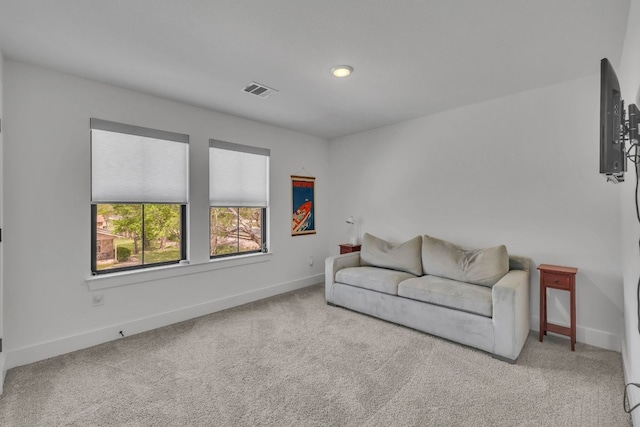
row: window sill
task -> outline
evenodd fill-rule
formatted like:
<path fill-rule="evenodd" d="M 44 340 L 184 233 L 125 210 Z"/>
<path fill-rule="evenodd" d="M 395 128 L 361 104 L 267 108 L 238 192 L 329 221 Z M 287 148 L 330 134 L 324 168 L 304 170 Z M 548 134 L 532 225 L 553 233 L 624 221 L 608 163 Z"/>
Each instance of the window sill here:
<path fill-rule="evenodd" d="M 153 267 L 144 269 L 106 274 L 96 275 L 86 279 L 89 290 L 94 291 L 103 289 L 135 284 L 205 272 L 219 269 L 230 268 L 246 265 L 271 261 L 272 253 L 259 253 L 212 260 L 206 262 L 194 264 L 177 264 L 159 267 Z"/>

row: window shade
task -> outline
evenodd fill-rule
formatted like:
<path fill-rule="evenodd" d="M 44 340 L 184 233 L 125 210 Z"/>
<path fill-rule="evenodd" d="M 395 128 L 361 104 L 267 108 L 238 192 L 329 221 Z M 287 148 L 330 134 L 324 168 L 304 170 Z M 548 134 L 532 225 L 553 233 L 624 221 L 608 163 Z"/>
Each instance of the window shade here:
<path fill-rule="evenodd" d="M 188 135 L 179 134 L 117 123 L 91 118 L 91 173 L 92 203 L 165 203 L 186 204 L 188 200 Z"/>
<path fill-rule="evenodd" d="M 269 201 L 269 161 L 270 151 L 267 149 L 214 140 L 210 140 L 209 157 L 210 166 L 209 179 L 210 206 L 215 207 L 231 206 L 236 207 L 268 207 Z"/>

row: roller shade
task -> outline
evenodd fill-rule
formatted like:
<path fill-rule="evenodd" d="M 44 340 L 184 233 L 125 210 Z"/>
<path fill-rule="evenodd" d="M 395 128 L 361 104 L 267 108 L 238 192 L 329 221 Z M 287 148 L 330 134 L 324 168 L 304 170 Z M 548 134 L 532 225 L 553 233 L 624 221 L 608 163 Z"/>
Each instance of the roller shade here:
<path fill-rule="evenodd" d="M 92 203 L 165 203 L 186 204 L 188 200 L 188 135 L 162 131 L 95 119 L 91 119 L 91 191 Z"/>
<path fill-rule="evenodd" d="M 231 206 L 236 207 L 268 207 L 269 201 L 269 161 L 270 151 L 267 149 L 214 140 L 210 140 L 209 157 L 210 166 L 209 177 L 210 206 L 215 207 Z"/>

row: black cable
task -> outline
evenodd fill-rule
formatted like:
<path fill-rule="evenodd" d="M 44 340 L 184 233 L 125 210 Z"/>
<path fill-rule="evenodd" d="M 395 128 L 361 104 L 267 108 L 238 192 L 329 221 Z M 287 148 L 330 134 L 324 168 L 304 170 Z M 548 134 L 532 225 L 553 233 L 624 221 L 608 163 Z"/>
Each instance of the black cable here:
<path fill-rule="evenodd" d="M 640 403 L 637 404 L 630 408 L 629 409 L 628 398 L 628 387 L 632 385 L 638 388 L 640 388 L 640 384 L 636 383 L 629 383 L 625 385 L 623 401 L 623 406 L 626 413 L 630 413 L 638 407 L 640 406 Z"/>
<path fill-rule="evenodd" d="M 635 193 L 634 195 L 635 199 L 635 203 L 636 215 L 639 225 L 640 223 L 640 208 L 639 201 L 638 192 L 640 181 L 640 167 L 638 162 L 634 161 L 635 167 L 636 182 L 635 185 Z M 638 317 L 638 330 L 640 334 L 640 276 L 638 280 L 637 291 L 637 299 L 638 307 L 637 305 Z M 631 146 L 628 152 L 633 148 L 635 148 L 635 152 L 632 158 L 637 159 L 639 155 L 638 150 L 638 144 L 634 142 Z M 639 247 L 640 252 L 640 238 L 638 243 Z"/>
<path fill-rule="evenodd" d="M 638 192 L 640 181 L 640 165 L 635 161 L 635 173 L 636 177 L 635 190 L 635 195 L 634 193 L 635 201 L 636 215 L 639 225 L 640 223 L 640 208 L 638 200 Z M 640 278 L 639 276 L 637 287 L 637 301 L 638 331 L 640 334 Z M 638 151 L 638 144 L 636 143 L 631 146 L 635 147 L 635 151 L 634 156 L 637 160 L 639 154 Z M 638 243 L 639 247 L 639 253 L 640 251 L 640 238 Z M 634 406 L 634 410 L 635 409 L 638 405 Z"/>
<path fill-rule="evenodd" d="M 632 161 L 635 165 L 638 165 L 640 162 L 640 156 L 638 155 L 628 155 L 627 158 Z"/>
<path fill-rule="evenodd" d="M 626 152 L 626 158 L 630 160 L 637 166 L 640 161 L 640 156 L 638 153 L 638 146 L 639 144 L 635 142 L 632 142 Z M 636 150 L 634 154 L 631 154 L 631 152 L 635 147 L 635 151 Z M 636 173 L 637 175 L 637 170 Z"/>

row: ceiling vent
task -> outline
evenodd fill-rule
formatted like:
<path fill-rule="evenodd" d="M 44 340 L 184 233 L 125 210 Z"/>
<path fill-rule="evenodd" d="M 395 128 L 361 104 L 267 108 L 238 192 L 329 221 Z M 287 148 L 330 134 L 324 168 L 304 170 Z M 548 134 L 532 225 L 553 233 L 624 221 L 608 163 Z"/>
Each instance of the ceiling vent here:
<path fill-rule="evenodd" d="M 273 92 L 279 92 L 275 89 L 271 88 L 256 82 L 252 82 L 246 86 L 243 90 L 248 93 L 255 95 L 261 98 L 266 98 L 270 96 Z"/>

